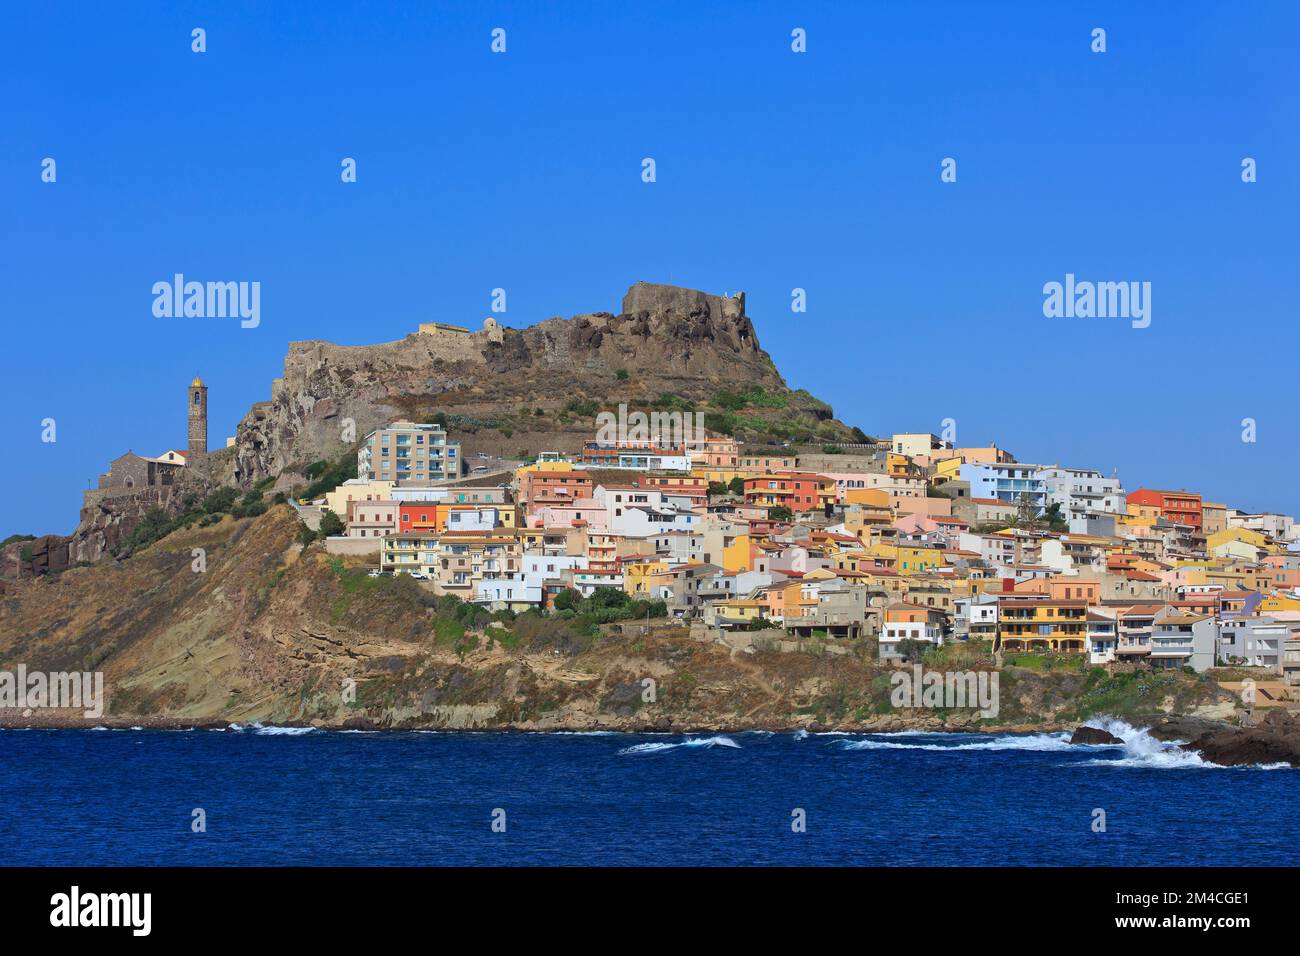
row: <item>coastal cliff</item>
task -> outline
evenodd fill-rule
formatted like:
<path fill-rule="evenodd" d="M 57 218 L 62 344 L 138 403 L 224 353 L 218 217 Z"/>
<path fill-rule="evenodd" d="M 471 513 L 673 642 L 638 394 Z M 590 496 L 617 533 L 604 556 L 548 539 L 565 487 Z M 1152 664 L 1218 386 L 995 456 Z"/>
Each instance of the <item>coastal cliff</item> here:
<path fill-rule="evenodd" d="M 108 701 L 100 720 L 53 711 L 0 713 L 2 724 L 130 724 L 173 726 L 255 722 L 344 727 L 529 730 L 950 729 L 1065 729 L 1095 714 L 1228 714 L 1233 698 L 1210 681 L 1179 672 L 1109 677 L 1098 669 L 1051 672 L 1007 667 L 1001 671 L 999 716 L 989 720 L 968 709 L 900 710 L 891 705 L 891 670 L 876 663 L 869 641 L 838 654 L 813 641 L 797 652 L 745 651 L 697 636 L 666 619 L 599 626 L 577 619 L 525 615 L 466 624 L 448 616 L 448 608 L 410 577 L 370 578 L 356 561 L 329 556 L 319 544 L 301 547 L 298 518 L 287 505 L 275 505 L 266 514 L 177 530 L 125 560 L 23 581 L 0 601 L 0 660 L 25 662 L 31 671 L 103 671 Z M 955 645 L 945 667 L 990 668 L 972 651 Z M 196 548 L 204 555 L 203 570 L 195 570 Z"/>

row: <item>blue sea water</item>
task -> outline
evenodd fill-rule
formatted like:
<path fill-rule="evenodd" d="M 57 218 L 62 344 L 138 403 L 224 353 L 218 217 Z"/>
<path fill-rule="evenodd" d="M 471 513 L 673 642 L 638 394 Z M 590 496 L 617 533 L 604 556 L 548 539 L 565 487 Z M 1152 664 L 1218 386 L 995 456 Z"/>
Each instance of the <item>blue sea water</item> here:
<path fill-rule="evenodd" d="M 1111 726 L 1129 741 L 1123 747 L 1070 747 L 1064 735 L 828 735 L 748 733 L 690 737 L 674 735 L 323 732 L 251 727 L 224 730 L 0 730 L 0 865 L 88 865 L 723 865 L 1294 865 L 1300 841 L 1300 771 L 1284 768 L 1214 768 L 1119 724 Z M 191 832 L 193 809 L 206 811 L 206 833 Z M 493 810 L 505 810 L 506 832 L 492 832 Z M 791 829 L 796 807 L 806 813 L 806 833 Z M 1093 832 L 1097 808 L 1105 812 L 1106 832 Z"/>

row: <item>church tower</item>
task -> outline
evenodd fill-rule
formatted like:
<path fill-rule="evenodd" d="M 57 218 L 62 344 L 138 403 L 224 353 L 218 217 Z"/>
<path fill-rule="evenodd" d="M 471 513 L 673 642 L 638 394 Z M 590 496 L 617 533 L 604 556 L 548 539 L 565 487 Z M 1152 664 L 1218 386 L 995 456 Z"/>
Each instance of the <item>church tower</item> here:
<path fill-rule="evenodd" d="M 197 376 L 190 385 L 187 391 L 188 423 L 188 452 L 191 460 L 206 455 L 208 448 L 207 425 L 207 388 Z"/>

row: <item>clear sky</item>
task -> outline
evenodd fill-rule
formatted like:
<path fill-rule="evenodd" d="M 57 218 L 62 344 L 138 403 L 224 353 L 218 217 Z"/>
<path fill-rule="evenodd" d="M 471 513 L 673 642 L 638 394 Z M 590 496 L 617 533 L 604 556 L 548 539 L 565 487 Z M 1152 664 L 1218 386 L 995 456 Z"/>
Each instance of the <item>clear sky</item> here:
<path fill-rule="evenodd" d="M 185 443 L 184 388 L 196 373 L 210 385 L 211 444 L 218 448 L 253 402 L 266 399 L 290 341 L 316 338 L 357 345 L 400 338 L 421 321 L 482 322 L 494 287 L 508 290 L 507 326 L 617 306 L 628 284 L 641 279 L 747 294 L 759 338 L 790 382 L 832 402 L 839 417 L 871 434 L 935 430 L 954 417 L 959 444 L 999 443 L 1024 460 L 1117 470 L 1126 486 L 1183 487 L 1241 508 L 1299 511 L 1300 424 L 1296 419 L 1300 140 L 1300 4 L 1293 3 L 657 3 L 7 3 L 0 16 L 0 273 L 6 332 L 0 363 L 7 395 L 0 407 L 0 534 L 71 532 L 83 489 L 123 450 L 153 455 Z M 260 281 L 261 325 L 243 330 L 235 319 L 154 318 L 151 285 L 178 272 L 194 279 Z M 1150 328 L 1113 318 L 1045 318 L 1042 285 L 1065 278 L 1152 283 Z M 358 182 L 340 182 L 342 158 L 356 158 Z M 1241 182 L 1242 158 L 1258 161 L 1258 183 Z M 957 183 L 939 181 L 943 158 L 957 160 Z M 807 313 L 791 313 L 793 288 L 807 289 Z M 192 28 L 206 29 L 207 53 L 191 53 Z M 657 183 L 641 182 L 642 158 L 656 159 Z M 490 52 L 494 27 L 506 29 L 506 54 Z M 807 30 L 807 53 L 791 52 L 793 28 Z M 1106 29 L 1106 53 L 1091 52 L 1093 27 Z M 41 182 L 43 158 L 56 159 L 57 182 Z M 57 442 L 40 441 L 44 418 L 56 419 Z M 1245 417 L 1257 420 L 1257 442 L 1240 440 Z"/>

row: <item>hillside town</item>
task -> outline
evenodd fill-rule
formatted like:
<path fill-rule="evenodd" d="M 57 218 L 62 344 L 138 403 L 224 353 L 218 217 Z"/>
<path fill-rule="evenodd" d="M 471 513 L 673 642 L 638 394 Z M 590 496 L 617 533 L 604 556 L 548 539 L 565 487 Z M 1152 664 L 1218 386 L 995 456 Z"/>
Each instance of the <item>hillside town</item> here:
<path fill-rule="evenodd" d="M 997 655 L 1076 656 L 1109 669 L 1174 668 L 1200 673 L 1215 667 L 1257 668 L 1281 696 L 1300 684 L 1300 529 L 1289 514 L 1245 512 L 1192 491 L 1123 486 L 1119 477 L 1088 468 L 1023 462 L 999 446 L 960 447 L 929 433 L 898 434 L 856 445 L 750 450 L 735 439 L 682 428 L 625 430 L 586 442 L 580 454 L 544 453 L 514 469 L 480 477 L 439 423 L 396 421 L 365 436 L 357 456 L 357 474 L 314 501 L 295 504 L 304 519 L 320 525 L 329 552 L 373 559 L 372 575 L 408 574 L 433 592 L 499 611 L 549 610 L 609 588 L 645 602 L 662 602 L 663 614 L 715 632 L 763 632 L 788 641 L 875 642 L 881 661 L 907 661 L 954 642 L 986 642 Z"/>

